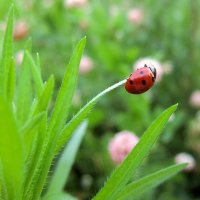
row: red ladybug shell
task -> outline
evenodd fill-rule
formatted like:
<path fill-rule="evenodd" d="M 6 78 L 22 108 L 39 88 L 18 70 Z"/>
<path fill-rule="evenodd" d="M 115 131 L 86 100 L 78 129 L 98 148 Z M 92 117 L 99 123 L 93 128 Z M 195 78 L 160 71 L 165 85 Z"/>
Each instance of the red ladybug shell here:
<path fill-rule="evenodd" d="M 156 68 L 152 66 L 149 67 L 148 68 L 146 64 L 143 68 L 140 68 L 133 72 L 127 80 L 125 86 L 125 90 L 126 88 L 127 92 L 134 94 L 139 94 L 143 93 L 151 88 L 154 84 L 156 77 Z"/>

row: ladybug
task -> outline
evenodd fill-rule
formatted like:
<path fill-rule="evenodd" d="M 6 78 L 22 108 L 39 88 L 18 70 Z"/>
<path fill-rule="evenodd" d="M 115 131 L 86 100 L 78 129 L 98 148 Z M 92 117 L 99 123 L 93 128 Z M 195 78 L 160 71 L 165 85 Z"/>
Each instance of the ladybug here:
<path fill-rule="evenodd" d="M 131 74 L 127 80 L 125 84 L 125 88 L 127 92 L 134 94 L 139 94 L 143 93 L 151 88 L 154 84 L 156 77 L 156 68 L 153 66 L 147 66 L 145 63 L 144 67 L 138 69 Z"/>

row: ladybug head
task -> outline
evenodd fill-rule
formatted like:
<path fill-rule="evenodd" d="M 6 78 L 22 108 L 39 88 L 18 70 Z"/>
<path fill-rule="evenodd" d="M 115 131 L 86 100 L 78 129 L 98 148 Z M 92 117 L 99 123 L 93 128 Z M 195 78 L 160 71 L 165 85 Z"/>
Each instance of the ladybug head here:
<path fill-rule="evenodd" d="M 151 66 L 148 66 L 152 73 L 153 73 L 154 77 L 153 76 L 155 82 L 156 76 L 157 74 L 156 69 L 153 65 L 149 65 Z"/>

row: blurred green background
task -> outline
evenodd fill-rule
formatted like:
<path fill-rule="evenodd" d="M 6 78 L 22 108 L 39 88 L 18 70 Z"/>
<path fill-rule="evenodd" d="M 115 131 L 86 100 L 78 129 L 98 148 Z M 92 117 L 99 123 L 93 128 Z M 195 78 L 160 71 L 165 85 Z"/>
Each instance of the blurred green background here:
<path fill-rule="evenodd" d="M 43 73 L 43 77 L 47 78 L 52 72 L 56 77 L 56 86 L 59 86 L 66 66 L 75 44 L 83 36 L 87 35 L 87 44 L 81 66 L 78 84 L 71 112 L 71 117 L 91 98 L 105 88 L 129 76 L 136 67 L 147 58 L 158 67 L 158 80 L 151 90 L 141 95 L 131 95 L 121 88 L 104 97 L 93 110 L 89 118 L 89 127 L 80 149 L 69 180 L 66 184 L 66 190 L 82 199 L 90 198 L 102 185 L 107 176 L 113 170 L 114 165 L 110 158 L 108 151 L 109 140 L 118 132 L 125 130 L 132 131 L 140 137 L 151 122 L 163 109 L 174 103 L 179 103 L 178 110 L 168 123 L 159 142 L 154 148 L 151 156 L 147 158 L 141 170 L 137 175 L 138 177 L 174 162 L 175 155 L 181 152 L 186 152 L 192 155 L 196 161 L 196 166 L 193 171 L 186 173 L 182 172 L 152 192 L 139 199 L 146 200 L 178 200 L 200 200 L 200 160 L 199 156 L 200 152 L 200 22 L 200 0 L 178 0 L 174 1 L 166 0 L 112 0 L 91 1 L 81 0 L 70 1 L 62 0 L 15 0 L 15 30 L 14 34 L 15 44 L 14 52 L 16 56 L 16 67 L 20 67 L 22 52 L 28 38 L 32 37 L 32 51 L 34 56 L 39 51 Z M 11 1 L 0 0 L 0 43 L 5 29 L 5 20 Z"/>

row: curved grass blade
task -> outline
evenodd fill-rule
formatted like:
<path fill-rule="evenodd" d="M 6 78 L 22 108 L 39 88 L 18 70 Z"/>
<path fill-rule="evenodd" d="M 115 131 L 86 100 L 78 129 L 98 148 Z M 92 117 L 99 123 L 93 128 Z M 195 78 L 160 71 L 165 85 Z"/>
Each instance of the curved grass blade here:
<path fill-rule="evenodd" d="M 22 175 L 24 164 L 24 160 L 23 156 L 22 145 L 17 128 L 16 123 L 7 103 L 0 97 L 0 128 L 1 126 L 0 135 L 0 160 L 2 168 L 2 171 L 4 178 L 6 186 L 7 193 L 8 195 L 8 199 L 16 199 L 16 200 L 20 199 L 21 195 L 22 179 Z"/>
<path fill-rule="evenodd" d="M 44 143 L 40 153 L 36 167 L 36 169 L 33 174 L 28 187 L 25 194 L 30 194 L 34 195 L 30 199 L 38 199 L 42 192 L 49 170 L 51 163 L 54 157 L 55 148 L 57 137 L 58 130 L 61 129 L 65 122 L 69 109 L 73 93 L 75 89 L 76 81 L 78 74 L 80 59 L 82 55 L 86 40 L 84 37 L 78 44 L 75 49 L 71 58 L 61 86 L 51 118 L 46 137 L 46 143 Z"/>
<path fill-rule="evenodd" d="M 159 136 L 164 126 L 173 112 L 177 109 L 177 104 L 170 107 L 163 112 L 150 126 L 145 132 L 140 141 L 136 146 L 121 164 L 111 175 L 109 179 L 107 181 L 104 186 L 97 194 L 93 199 L 96 200 L 110 200 L 115 199 L 114 197 L 116 193 L 120 191 L 127 183 L 134 174 L 138 168 L 141 164 L 143 160 L 149 153 L 154 143 L 155 143 Z"/>
<path fill-rule="evenodd" d="M 17 113 L 17 120 L 19 124 L 19 128 L 20 126 L 21 128 L 26 121 L 27 120 L 30 113 L 30 109 L 33 96 L 32 87 L 32 83 L 30 70 L 29 65 L 29 61 L 26 55 L 24 55 L 23 61 L 19 71 L 19 76 L 17 88 L 17 100 L 16 104 L 17 110 L 16 115 Z"/>
<path fill-rule="evenodd" d="M 41 135 L 44 133 L 38 133 L 42 122 L 43 122 L 43 118 L 45 117 L 46 113 L 47 112 L 42 112 L 33 117 L 29 120 L 26 123 L 22 129 L 21 136 L 22 136 L 22 140 L 24 145 L 25 153 L 25 155 L 26 159 L 29 155 L 32 147 L 36 140 L 37 135 L 40 134 L 39 140 L 40 138 L 42 141 Z M 37 148 L 39 148 L 38 145 Z"/>
<path fill-rule="evenodd" d="M 39 69 L 39 68 L 33 59 L 33 58 L 27 49 L 25 52 L 25 56 L 27 57 L 31 71 L 32 71 L 33 78 L 35 85 L 35 90 L 37 94 L 37 96 L 40 96 L 42 92 L 43 87 L 43 83 L 40 70 Z"/>
<path fill-rule="evenodd" d="M 45 83 L 41 93 L 38 98 L 36 104 L 34 101 L 34 106 L 33 110 L 31 114 L 31 116 L 34 116 L 41 112 L 46 111 L 47 109 L 52 96 L 54 87 L 54 77 L 52 74 L 46 83 Z"/>
<path fill-rule="evenodd" d="M 26 174 L 24 182 L 25 183 L 24 186 L 23 199 L 25 200 L 29 199 L 27 200 L 35 199 L 33 190 L 35 189 L 33 188 L 38 186 L 36 185 L 35 184 L 35 183 L 40 175 L 41 171 L 41 168 L 39 164 L 41 159 L 41 155 L 45 154 L 44 153 L 44 147 L 46 146 L 47 140 L 46 142 L 47 124 L 47 111 L 43 116 L 39 125 L 38 131 L 37 132 L 34 136 L 32 144 L 31 150 L 28 157 L 27 156 L 26 164 L 26 168 L 25 172 Z"/>
<path fill-rule="evenodd" d="M 164 169 L 160 170 L 141 179 L 137 181 L 135 181 L 129 184 L 122 189 L 122 191 L 118 192 L 114 197 L 114 199 L 119 200 L 126 200 L 134 198 L 132 197 L 137 197 L 145 192 L 149 191 L 173 176 L 179 172 L 186 167 L 187 164 L 181 164 L 177 165 L 173 165 Z"/>
<path fill-rule="evenodd" d="M 48 189 L 47 196 L 52 195 L 56 193 L 62 192 L 62 191 L 64 188 L 65 184 L 70 172 L 71 168 L 73 164 L 79 147 L 83 137 L 84 136 L 87 125 L 87 122 L 85 121 L 76 129 L 71 138 L 69 142 L 66 147 L 62 153 L 60 158 L 58 162 L 54 172 L 50 181 L 50 184 Z"/>
<path fill-rule="evenodd" d="M 77 81 L 78 74 L 80 61 L 81 57 L 82 56 L 86 41 L 86 37 L 82 38 L 75 48 L 69 63 L 60 88 L 52 114 L 49 125 L 49 133 L 52 137 L 53 138 L 62 128 L 66 121 L 66 119 L 68 115 L 71 102 L 75 89 Z"/>
<path fill-rule="evenodd" d="M 57 144 L 56 153 L 61 149 L 62 149 L 65 144 L 71 136 L 73 132 L 76 128 L 87 116 L 98 100 L 99 98 L 103 96 L 107 93 L 113 90 L 122 85 L 126 82 L 126 79 L 125 79 L 109 87 L 97 95 L 92 99 L 76 114 L 63 129 L 59 135 L 59 139 Z"/>
<path fill-rule="evenodd" d="M 45 113 L 46 112 L 42 112 L 36 115 L 26 122 L 22 128 L 20 130 L 20 134 L 24 136 L 24 135 L 28 134 L 31 130 L 38 126 L 40 121 Z"/>
<path fill-rule="evenodd" d="M 13 4 L 11 7 L 8 15 L 7 26 L 3 42 L 3 46 L 1 59 L 0 68 L 0 96 L 1 96 L 6 99 L 7 97 L 7 89 L 8 77 L 9 67 L 12 59 L 13 41 L 13 14 Z"/>

